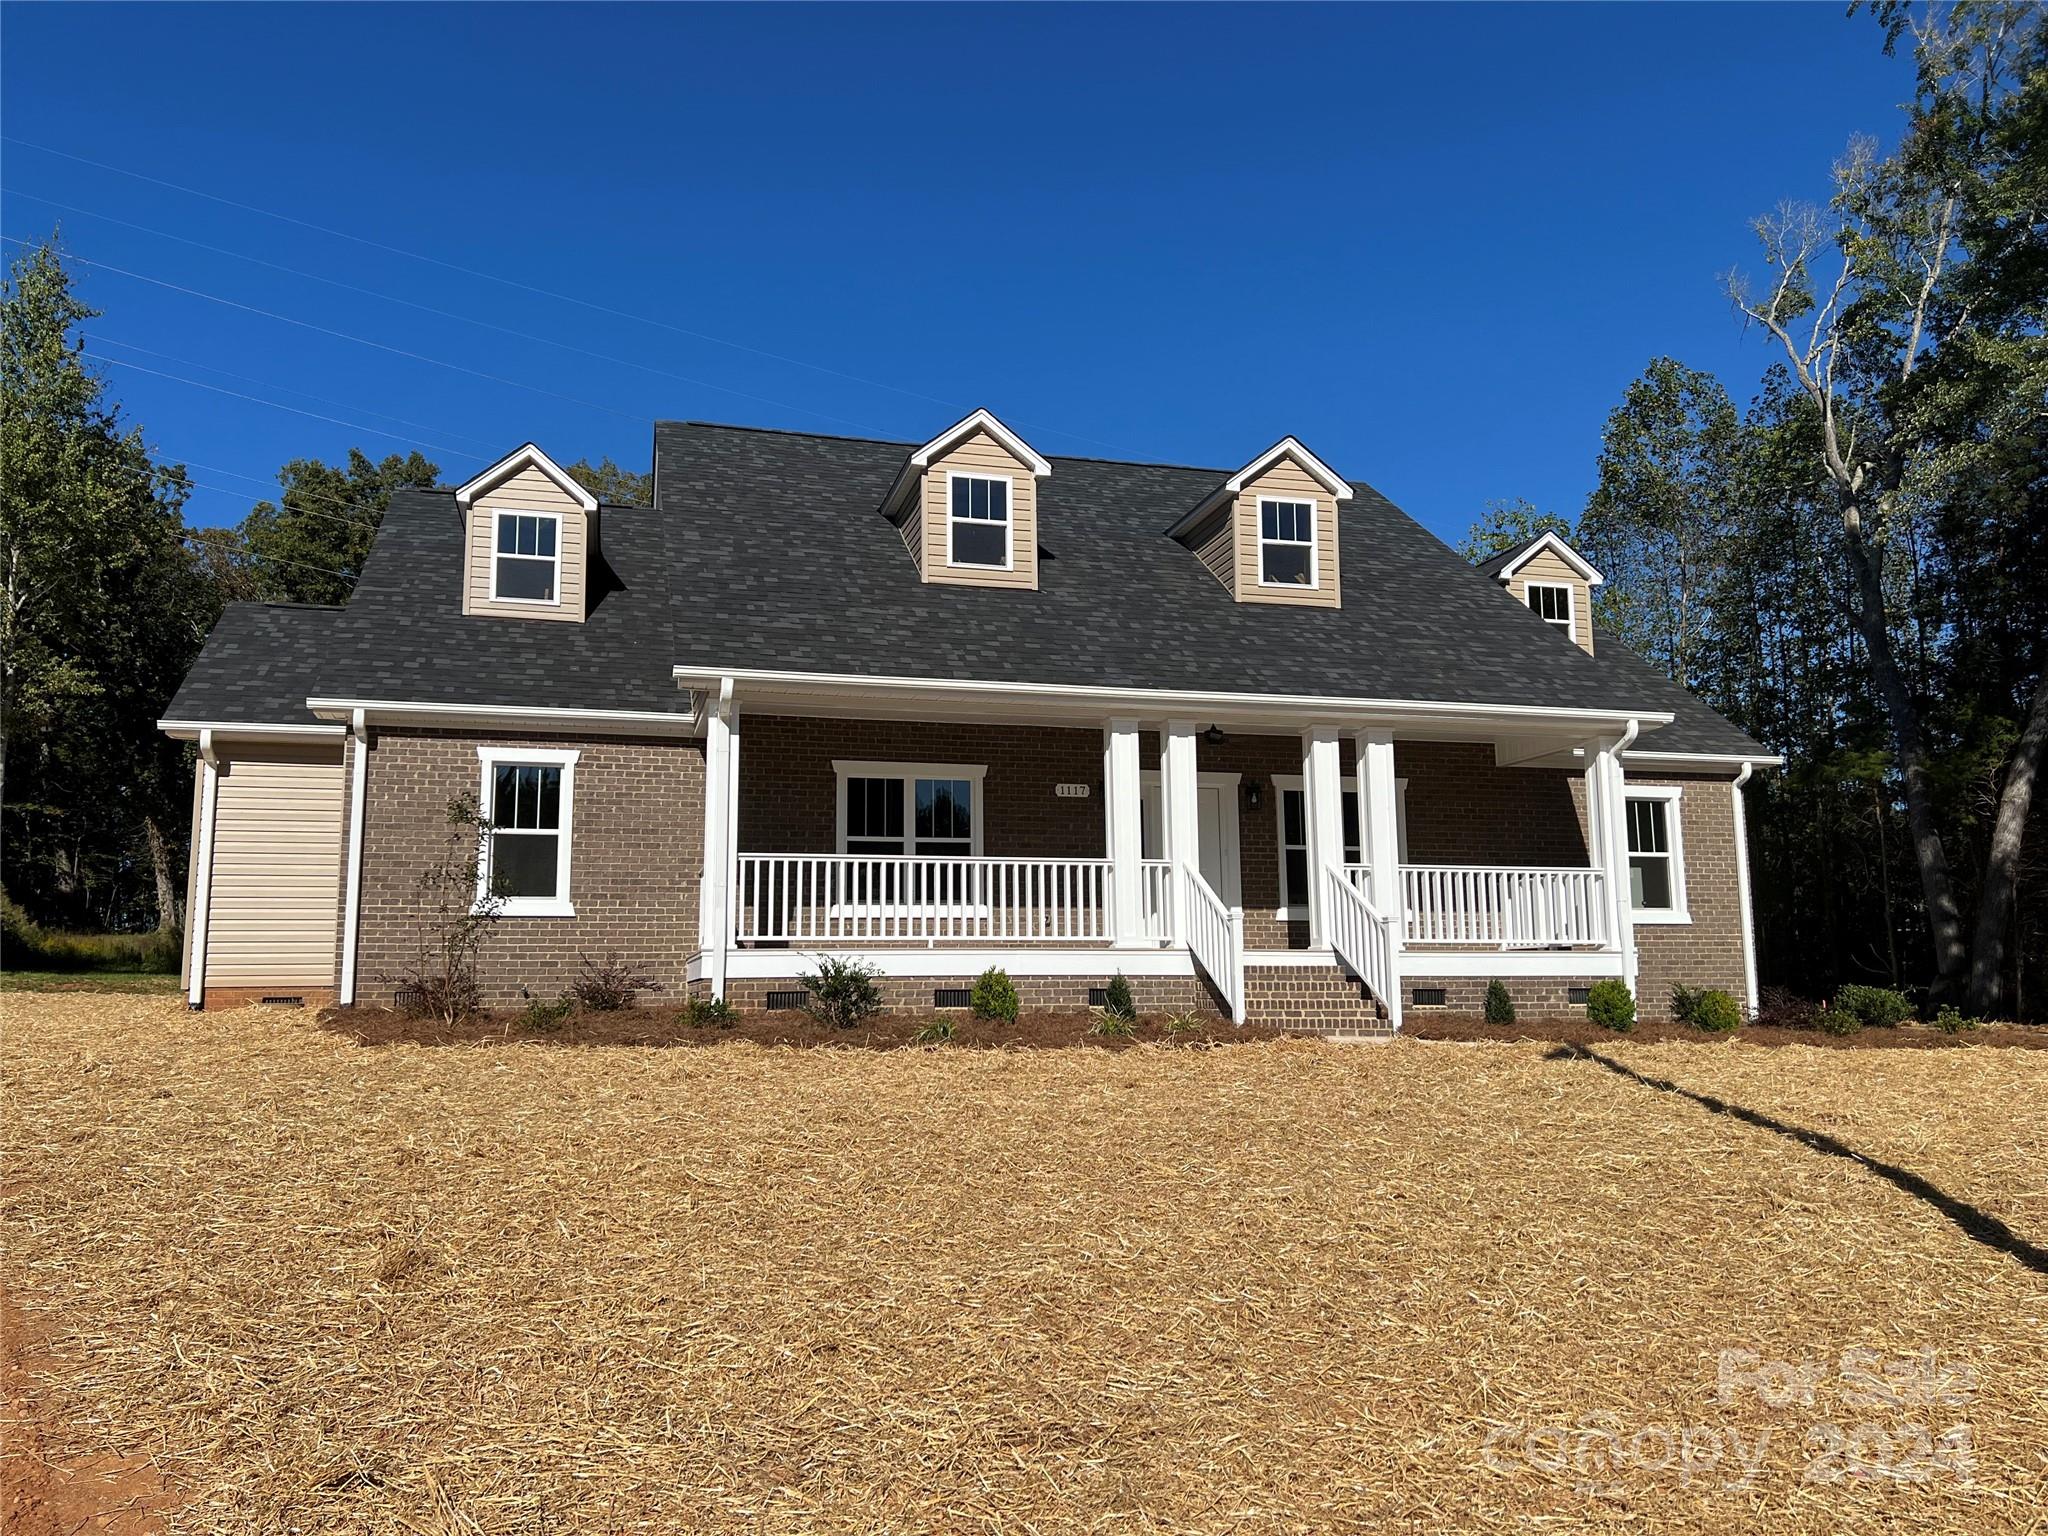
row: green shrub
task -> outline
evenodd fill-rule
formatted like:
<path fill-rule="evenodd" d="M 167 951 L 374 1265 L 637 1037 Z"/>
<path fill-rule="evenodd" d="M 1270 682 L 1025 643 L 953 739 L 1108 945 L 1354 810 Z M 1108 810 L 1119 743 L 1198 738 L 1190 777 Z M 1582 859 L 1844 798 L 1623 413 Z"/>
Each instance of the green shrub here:
<path fill-rule="evenodd" d="M 1982 1026 L 1982 1021 L 1974 1017 L 1964 1015 L 1951 1005 L 1945 1004 L 1940 1007 L 1933 1022 L 1935 1028 L 1946 1034 L 1954 1034 L 1977 1029 Z"/>
<path fill-rule="evenodd" d="M 1913 1007 L 1904 995 L 1892 989 L 1851 984 L 1838 987 L 1834 1002 L 1834 1011 L 1846 1012 L 1854 1016 L 1862 1027 L 1883 1028 L 1895 1027 L 1913 1016 Z"/>
<path fill-rule="evenodd" d="M 8 970 L 69 972 L 102 971 L 174 975 L 182 969 L 183 935 L 174 929 L 132 933 L 74 933 L 48 929 L 33 921 L 13 900 L 0 897 L 0 966 Z"/>
<path fill-rule="evenodd" d="M 559 1029 L 568 1017 L 574 1005 L 573 998 L 564 996 L 551 1001 L 535 998 L 530 1001 L 517 1022 L 523 1030 L 546 1033 Z"/>
<path fill-rule="evenodd" d="M 1202 1031 L 1206 1026 L 1206 1021 L 1199 1010 L 1190 1010 L 1168 1013 L 1163 1020 L 1161 1026 L 1169 1042 L 1176 1042 L 1183 1036 Z"/>
<path fill-rule="evenodd" d="M 1118 1017 L 1135 1020 L 1137 1013 L 1129 982 L 1119 970 L 1113 977 L 1105 989 L 1104 1010 Z"/>
<path fill-rule="evenodd" d="M 1018 1015 L 1020 1003 L 1014 984 L 1006 971 L 999 967 L 991 967 L 978 977 L 971 992 L 971 1006 L 974 1017 L 1013 1024 Z"/>
<path fill-rule="evenodd" d="M 1485 1021 L 1491 1024 L 1506 1025 L 1516 1023 L 1516 1010 L 1511 996 L 1503 981 L 1497 978 L 1489 982 L 1484 996 L 1483 1011 Z"/>
<path fill-rule="evenodd" d="M 1862 1020 L 1854 1013 L 1844 1008 L 1822 1008 L 1813 1015 L 1813 1022 L 1822 1032 L 1834 1036 L 1847 1036 L 1859 1032 L 1863 1026 Z"/>
<path fill-rule="evenodd" d="M 1718 989 L 1695 989 L 1675 984 L 1672 990 L 1672 1013 L 1677 1022 L 1711 1033 L 1728 1033 L 1739 1029 L 1743 1021 L 1742 1009 L 1731 994 Z"/>
<path fill-rule="evenodd" d="M 826 957 L 819 962 L 815 972 L 803 974 L 800 978 L 809 994 L 803 1010 L 810 1016 L 831 1027 L 851 1028 L 882 1009 L 882 999 L 876 980 L 881 971 L 857 961 Z"/>
<path fill-rule="evenodd" d="M 682 1021 L 692 1027 L 714 1026 L 728 1029 L 736 1021 L 737 1013 L 730 1002 L 723 998 L 706 997 L 689 999 L 681 1011 Z"/>
<path fill-rule="evenodd" d="M 1108 1038 L 1132 1038 L 1136 1032 L 1136 1020 L 1112 1014 L 1106 1008 L 1091 1009 L 1095 1021 L 1091 1027 L 1091 1033 Z"/>
<path fill-rule="evenodd" d="M 916 1032 L 913 1042 L 924 1045 L 937 1045 L 953 1041 L 956 1036 L 956 1024 L 952 1018 L 938 1017 L 933 1019 Z"/>
<path fill-rule="evenodd" d="M 1632 1031 L 1636 1018 L 1636 1003 L 1628 987 L 1621 979 L 1611 977 L 1598 980 L 1589 988 L 1586 1009 L 1589 1020 L 1611 1030 L 1624 1033 Z"/>

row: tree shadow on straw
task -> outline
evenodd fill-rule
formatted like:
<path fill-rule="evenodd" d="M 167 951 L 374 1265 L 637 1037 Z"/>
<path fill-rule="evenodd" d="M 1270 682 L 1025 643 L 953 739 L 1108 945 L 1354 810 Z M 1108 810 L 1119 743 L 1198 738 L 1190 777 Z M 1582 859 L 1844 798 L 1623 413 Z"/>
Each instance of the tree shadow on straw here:
<path fill-rule="evenodd" d="M 1811 1150 L 1850 1161 L 1936 1209 L 1969 1238 L 2006 1254 L 2035 1273 L 2048 1275 L 2048 1250 L 2024 1239 L 1997 1217 L 1949 1194 L 1920 1175 L 1866 1155 L 1834 1137 L 1779 1120 L 1755 1110 L 1689 1089 L 1669 1079 L 1651 1077 L 1579 1044 L 1563 1044 L 1546 1054 L 1545 1060 L 1588 1060 L 1642 1086 L 1685 1098 L 1716 1114 L 1726 1115 L 1791 1140 Z"/>

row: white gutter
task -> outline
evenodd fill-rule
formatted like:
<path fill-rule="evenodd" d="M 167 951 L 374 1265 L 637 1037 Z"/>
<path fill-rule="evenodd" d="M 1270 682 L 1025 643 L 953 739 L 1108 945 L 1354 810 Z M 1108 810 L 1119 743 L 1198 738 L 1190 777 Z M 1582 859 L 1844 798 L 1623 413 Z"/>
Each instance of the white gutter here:
<path fill-rule="evenodd" d="M 369 735 L 365 710 L 355 710 L 351 723 L 352 749 L 347 874 L 344 919 L 337 1000 L 344 1007 L 355 1002 L 368 759 Z"/>
<path fill-rule="evenodd" d="M 1748 1013 L 1753 1018 L 1759 1010 L 1760 998 L 1757 972 L 1751 882 L 1749 862 L 1744 787 L 1753 774 L 1753 764 L 1745 763 L 1731 785 L 1736 864 L 1741 912 L 1743 949 Z"/>
<path fill-rule="evenodd" d="M 187 918 L 191 924 L 191 947 L 188 1007 L 195 1009 L 202 1008 L 204 1000 L 218 770 L 219 766 L 210 727 L 199 731 L 198 739 L 201 762 L 201 800 L 194 858 L 195 864 L 192 909 Z"/>
<path fill-rule="evenodd" d="M 694 712 L 563 708 L 316 697 L 305 700 L 308 710 L 324 719 L 349 719 L 363 713 L 371 724 L 421 722 L 479 722 L 503 726 L 525 725 L 546 730 L 580 726 L 607 726 L 692 733 L 698 725 Z"/>
<path fill-rule="evenodd" d="M 1641 762 L 1697 765 L 1705 767 L 1728 766 L 1739 766 L 1747 770 L 1757 767 L 1781 767 L 1786 759 L 1780 754 L 1736 754 L 1692 753 L 1672 751 L 1639 750 L 1628 754 L 1632 759 Z"/>
<path fill-rule="evenodd" d="M 341 724 L 311 723 L 292 724 L 167 720 L 157 721 L 156 729 L 174 739 L 197 740 L 202 732 L 210 732 L 216 739 L 329 738 L 343 735 L 346 728 Z"/>
<path fill-rule="evenodd" d="M 1630 741 L 1641 724 L 1664 725 L 1676 718 L 1670 713 L 1612 710 L 1575 710 L 1543 706 L 1420 701 L 1378 698 L 1130 688 L 1026 682 L 1001 682 L 677 665 L 672 671 L 679 684 L 716 687 L 719 680 L 800 688 L 851 689 L 872 696 L 894 691 L 922 699 L 1024 703 L 1058 701 L 1107 712 L 1142 715 L 1170 712 L 1238 711 L 1270 716 L 1284 711 L 1291 719 L 1332 718 L 1360 724 L 1363 717 L 1380 716 L 1389 724 L 1445 720 L 1479 723 L 1497 720 L 1538 720 L 1564 728 L 1628 727 Z"/>

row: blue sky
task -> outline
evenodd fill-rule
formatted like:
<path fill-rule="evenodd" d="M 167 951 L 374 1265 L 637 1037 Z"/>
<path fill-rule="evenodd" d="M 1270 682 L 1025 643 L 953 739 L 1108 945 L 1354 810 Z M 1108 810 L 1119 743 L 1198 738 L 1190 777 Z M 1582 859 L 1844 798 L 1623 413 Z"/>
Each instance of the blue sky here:
<path fill-rule="evenodd" d="M 193 522 L 235 521 L 287 458 L 423 447 L 453 483 L 530 437 L 564 461 L 606 454 L 644 468 L 655 417 L 695 418 L 918 440 L 985 404 L 1047 452 L 1235 466 L 1289 431 L 1453 541 L 1493 497 L 1575 513 L 1593 483 L 1600 427 L 1629 380 L 1660 352 L 1715 370 L 1746 400 L 1767 357 L 1733 319 L 1716 275 L 1753 258 L 1747 220 L 1783 199 L 1824 197 L 1828 167 L 1855 131 L 1894 138 L 1910 65 L 1882 57 L 1874 22 L 1808 6 L 911 8 L 6 6 L 0 16 L 0 228 L 19 239 L 62 229 L 99 320 L 90 329 L 116 391 L 165 458 L 197 464 Z"/>

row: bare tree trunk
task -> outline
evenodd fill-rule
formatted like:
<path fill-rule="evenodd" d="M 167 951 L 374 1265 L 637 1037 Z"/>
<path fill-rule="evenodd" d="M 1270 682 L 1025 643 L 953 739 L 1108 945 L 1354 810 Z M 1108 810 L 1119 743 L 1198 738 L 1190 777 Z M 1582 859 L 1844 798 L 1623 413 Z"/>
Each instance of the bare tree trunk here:
<path fill-rule="evenodd" d="M 2018 864 L 2041 760 L 2048 747 L 2048 669 L 2044 671 L 2034 693 L 2028 719 L 2015 748 L 2000 801 L 1984 869 L 1969 980 L 1970 1010 L 1981 1015 L 1992 1013 L 1998 1005 L 2007 932 L 2015 904 Z"/>
<path fill-rule="evenodd" d="M 172 877 L 168 845 L 154 817 L 145 816 L 144 826 L 154 878 L 158 918 L 157 928 L 161 932 L 175 931 L 179 926 L 181 916 L 176 884 Z"/>

